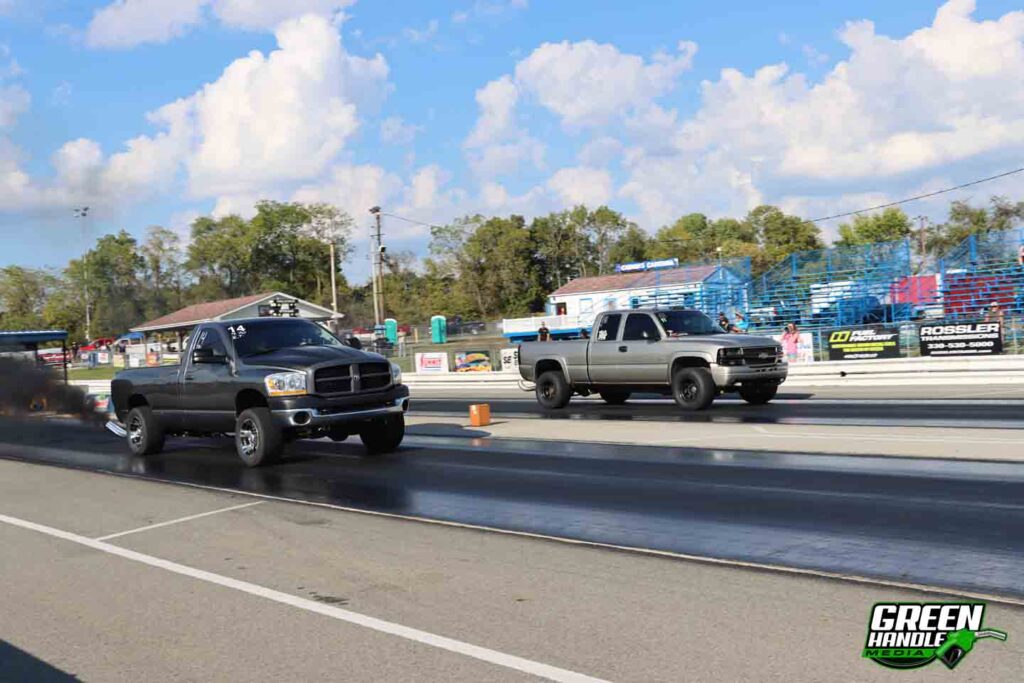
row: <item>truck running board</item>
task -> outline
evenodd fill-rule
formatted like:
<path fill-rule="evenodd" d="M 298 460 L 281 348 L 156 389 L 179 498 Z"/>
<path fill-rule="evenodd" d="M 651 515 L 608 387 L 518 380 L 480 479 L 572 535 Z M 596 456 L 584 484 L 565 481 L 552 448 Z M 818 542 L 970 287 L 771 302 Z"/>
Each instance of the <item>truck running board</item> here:
<path fill-rule="evenodd" d="M 125 428 L 119 423 L 114 421 L 106 421 L 105 428 L 117 436 L 123 438 L 127 436 L 127 432 Z"/>

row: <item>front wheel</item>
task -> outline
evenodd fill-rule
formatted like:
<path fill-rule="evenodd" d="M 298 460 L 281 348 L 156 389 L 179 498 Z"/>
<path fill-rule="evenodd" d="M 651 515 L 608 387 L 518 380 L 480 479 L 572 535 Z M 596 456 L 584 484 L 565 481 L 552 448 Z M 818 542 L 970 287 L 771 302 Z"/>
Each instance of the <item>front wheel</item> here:
<path fill-rule="evenodd" d="M 673 398 L 679 406 L 685 410 L 692 411 L 703 410 L 710 406 L 714 399 L 716 392 L 714 380 L 709 369 L 701 367 L 684 367 L 676 371 L 673 376 L 671 385 Z"/>
<path fill-rule="evenodd" d="M 403 440 L 405 431 L 404 416 L 401 412 L 373 420 L 360 430 L 359 436 L 369 454 L 374 455 L 388 453 L 396 450 Z"/>
<path fill-rule="evenodd" d="M 257 467 L 277 462 L 281 457 L 284 446 L 284 433 L 273 420 L 269 409 L 261 407 L 245 409 L 236 419 L 235 438 L 236 451 L 241 460 L 249 467 Z"/>
<path fill-rule="evenodd" d="M 630 397 L 632 392 L 622 391 L 602 391 L 598 393 L 606 403 L 610 405 L 623 405 Z"/>
<path fill-rule="evenodd" d="M 738 389 L 739 395 L 748 403 L 755 405 L 759 405 L 767 403 L 775 397 L 777 393 L 779 385 L 774 383 L 760 382 L 748 384 L 741 384 Z"/>
<path fill-rule="evenodd" d="M 551 370 L 543 373 L 537 378 L 535 392 L 538 403 L 543 407 L 549 409 L 560 409 L 568 405 L 571 398 L 572 391 L 562 372 L 557 370 Z"/>

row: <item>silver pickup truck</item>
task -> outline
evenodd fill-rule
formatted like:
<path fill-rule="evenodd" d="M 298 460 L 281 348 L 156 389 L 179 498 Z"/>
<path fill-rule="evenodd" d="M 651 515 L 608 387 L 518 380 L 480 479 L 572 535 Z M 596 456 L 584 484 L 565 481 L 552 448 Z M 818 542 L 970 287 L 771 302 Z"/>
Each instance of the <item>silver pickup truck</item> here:
<path fill-rule="evenodd" d="M 725 333 L 709 318 L 697 310 L 639 310 L 605 311 L 595 318 L 591 338 L 577 341 L 529 342 L 519 346 L 519 369 L 523 379 L 534 382 L 537 400 L 544 408 L 557 409 L 566 407 L 574 393 L 584 396 L 597 392 L 608 404 L 622 404 L 635 392 L 653 392 L 671 395 L 681 408 L 688 410 L 706 409 L 720 392 L 736 391 L 749 403 L 762 404 L 772 400 L 789 370 L 780 345 L 771 338 Z"/>

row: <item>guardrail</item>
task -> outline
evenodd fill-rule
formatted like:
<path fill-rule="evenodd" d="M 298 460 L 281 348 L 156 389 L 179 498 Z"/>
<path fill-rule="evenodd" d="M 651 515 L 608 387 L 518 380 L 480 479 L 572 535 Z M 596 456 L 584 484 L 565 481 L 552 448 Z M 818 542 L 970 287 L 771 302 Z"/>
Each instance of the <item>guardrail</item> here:
<path fill-rule="evenodd" d="M 1024 355 L 946 358 L 925 357 L 882 360 L 839 361 L 792 364 L 785 387 L 839 386 L 897 386 L 911 383 L 921 385 L 978 384 L 1017 384 L 1024 387 Z M 488 389 L 518 389 L 521 379 L 517 371 L 494 372 L 431 374 L 405 373 L 403 380 L 410 388 L 458 392 Z M 84 387 L 88 393 L 101 394 L 110 392 L 110 382 L 106 380 L 72 381 L 72 384 Z"/>

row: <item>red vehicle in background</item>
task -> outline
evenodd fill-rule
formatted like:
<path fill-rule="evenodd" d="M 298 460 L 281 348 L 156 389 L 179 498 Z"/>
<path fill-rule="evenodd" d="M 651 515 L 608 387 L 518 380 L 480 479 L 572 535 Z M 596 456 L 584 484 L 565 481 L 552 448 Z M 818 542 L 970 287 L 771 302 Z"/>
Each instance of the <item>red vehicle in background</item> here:
<path fill-rule="evenodd" d="M 86 352 L 97 351 L 105 346 L 109 349 L 113 344 L 115 340 L 114 338 L 98 338 L 87 344 L 80 347 L 79 352 Z"/>

